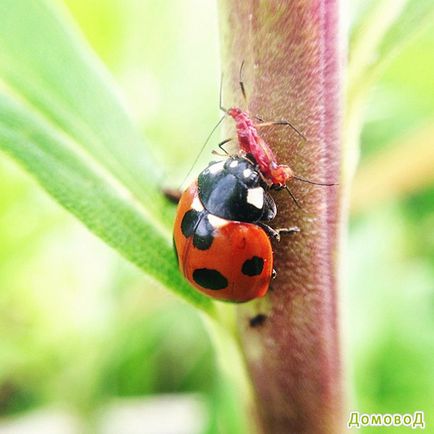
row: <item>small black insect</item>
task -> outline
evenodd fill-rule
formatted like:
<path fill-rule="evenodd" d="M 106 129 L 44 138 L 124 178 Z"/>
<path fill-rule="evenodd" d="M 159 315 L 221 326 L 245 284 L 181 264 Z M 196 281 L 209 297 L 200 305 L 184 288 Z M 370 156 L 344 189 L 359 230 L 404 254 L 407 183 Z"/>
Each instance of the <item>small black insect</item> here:
<path fill-rule="evenodd" d="M 249 323 L 251 328 L 262 326 L 265 322 L 267 318 L 267 315 L 260 313 L 255 316 L 251 318 L 250 317 Z"/>

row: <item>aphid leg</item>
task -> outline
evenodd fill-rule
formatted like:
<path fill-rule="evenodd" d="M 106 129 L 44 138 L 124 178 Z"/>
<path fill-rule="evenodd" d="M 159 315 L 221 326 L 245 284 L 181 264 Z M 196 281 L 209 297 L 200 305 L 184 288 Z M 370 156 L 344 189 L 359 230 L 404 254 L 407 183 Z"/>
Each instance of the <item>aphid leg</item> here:
<path fill-rule="evenodd" d="M 224 148 L 224 145 L 229 142 L 233 140 L 232 138 L 227 138 L 229 139 L 226 139 L 219 143 L 218 146 L 226 155 L 229 155 L 228 151 Z"/>
<path fill-rule="evenodd" d="M 269 226 L 265 224 L 260 222 L 261 223 L 257 223 L 267 234 L 269 237 L 274 239 L 279 242 L 281 238 L 280 234 L 291 234 L 300 232 L 300 230 L 297 226 L 285 228 L 280 228 L 274 229 Z"/>
<path fill-rule="evenodd" d="M 287 185 L 272 184 L 270 187 L 271 190 L 280 191 L 284 189 L 287 191 L 290 197 L 298 208 L 301 209 L 303 209 L 302 208 L 298 201 L 291 191 L 290 190 Z"/>
<path fill-rule="evenodd" d="M 221 157 L 226 157 L 230 155 L 230 154 L 224 147 L 225 144 L 232 140 L 232 138 L 228 138 L 230 139 L 227 139 L 218 144 L 218 147 L 224 152 L 222 153 L 221 153 L 215 150 L 212 151 L 212 154 Z"/>
<path fill-rule="evenodd" d="M 287 120 L 269 121 L 264 121 L 261 117 L 257 116 L 254 117 L 260 122 L 254 126 L 257 128 L 266 127 L 280 125 L 288 126 L 294 131 L 305 141 L 307 140 L 305 136 L 293 125 L 288 121 Z"/>
<path fill-rule="evenodd" d="M 285 189 L 288 193 L 290 197 L 298 208 L 301 209 L 303 209 L 302 208 L 295 196 L 293 194 L 288 187 L 288 186 L 285 185 L 284 187 Z"/>

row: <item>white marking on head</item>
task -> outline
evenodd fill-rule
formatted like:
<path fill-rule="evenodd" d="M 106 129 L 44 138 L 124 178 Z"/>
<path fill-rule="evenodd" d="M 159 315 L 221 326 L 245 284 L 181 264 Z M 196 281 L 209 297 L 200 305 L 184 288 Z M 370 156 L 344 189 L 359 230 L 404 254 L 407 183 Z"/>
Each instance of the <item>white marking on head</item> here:
<path fill-rule="evenodd" d="M 243 171 L 243 176 L 246 178 L 250 177 L 252 173 L 252 170 L 248 168 Z"/>
<path fill-rule="evenodd" d="M 216 163 L 208 167 L 208 169 L 211 174 L 215 174 L 223 170 L 224 164 L 226 162 L 222 161 L 217 163 Z"/>
<path fill-rule="evenodd" d="M 232 168 L 237 167 L 238 163 L 238 162 L 237 160 L 234 160 L 229 164 L 230 165 L 228 166 Z"/>
<path fill-rule="evenodd" d="M 212 214 L 208 214 L 208 219 L 211 224 L 214 228 L 219 228 L 224 226 L 229 223 L 228 222 L 227 220 L 223 219 Z"/>
<path fill-rule="evenodd" d="M 256 187 L 258 188 L 254 188 L 248 189 L 247 198 L 247 202 L 253 206 L 259 209 L 263 209 L 264 199 L 264 191 L 262 187 Z"/>
<path fill-rule="evenodd" d="M 203 210 L 204 208 L 199 198 L 199 197 L 196 196 L 193 201 L 191 205 L 191 208 L 199 212 Z"/>

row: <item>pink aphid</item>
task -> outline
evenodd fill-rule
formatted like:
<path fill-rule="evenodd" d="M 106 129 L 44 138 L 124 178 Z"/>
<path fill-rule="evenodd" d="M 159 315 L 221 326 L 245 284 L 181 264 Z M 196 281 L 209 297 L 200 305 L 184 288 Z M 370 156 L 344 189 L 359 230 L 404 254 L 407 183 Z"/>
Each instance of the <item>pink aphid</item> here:
<path fill-rule="evenodd" d="M 236 130 L 240 149 L 246 153 L 252 155 L 256 161 L 263 176 L 271 185 L 276 186 L 283 187 L 295 176 L 289 166 L 277 163 L 275 155 L 269 146 L 265 141 L 258 133 L 257 128 L 248 114 L 237 107 L 232 107 L 225 112 L 234 119 L 236 126 Z M 284 122 L 273 122 L 271 123 L 261 123 L 257 126 L 264 126 L 274 124 L 281 124 Z"/>

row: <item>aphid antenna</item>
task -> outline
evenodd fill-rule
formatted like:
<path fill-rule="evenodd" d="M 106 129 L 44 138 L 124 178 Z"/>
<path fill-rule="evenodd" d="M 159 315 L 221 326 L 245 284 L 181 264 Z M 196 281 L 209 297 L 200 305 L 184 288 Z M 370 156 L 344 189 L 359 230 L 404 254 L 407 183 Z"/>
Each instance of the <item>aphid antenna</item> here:
<path fill-rule="evenodd" d="M 243 75 L 243 71 L 245 63 L 245 60 L 243 60 L 240 67 L 239 74 L 239 83 L 241 91 L 242 94 L 245 102 L 247 105 L 247 97 L 244 83 L 242 75 Z M 222 100 L 222 96 L 223 76 L 223 72 L 221 75 L 220 85 L 219 98 L 219 106 L 220 110 L 226 113 L 227 113 L 228 110 L 223 107 Z"/>
<path fill-rule="evenodd" d="M 243 60 L 240 67 L 239 74 L 239 82 L 240 88 L 245 102 L 247 105 L 247 98 L 244 83 L 242 75 L 245 62 L 245 60 Z"/>
<path fill-rule="evenodd" d="M 222 123 L 226 116 L 226 114 L 224 114 L 217 123 L 207 137 L 196 157 L 192 165 L 181 183 L 179 188 L 182 189 L 182 187 L 190 175 L 198 161 L 203 152 L 205 148 L 212 136 L 215 131 L 220 125 Z"/>
<path fill-rule="evenodd" d="M 302 182 L 308 183 L 313 185 L 324 186 L 335 186 L 339 184 L 337 183 L 325 183 L 315 182 L 295 175 L 293 175 L 292 178 Z"/>
<path fill-rule="evenodd" d="M 219 94 L 219 106 L 220 110 L 224 112 L 224 114 L 213 128 L 206 139 L 195 159 L 192 165 L 186 175 L 180 186 L 180 190 L 190 175 L 198 161 L 206 146 L 209 141 L 216 130 L 224 120 L 227 114 L 227 109 L 224 108 L 222 102 L 222 98 L 223 76 L 223 72 L 220 79 Z"/>
<path fill-rule="evenodd" d="M 221 75 L 219 91 L 219 106 L 220 110 L 224 112 L 226 116 L 227 112 L 227 109 L 224 108 L 222 102 L 222 96 L 223 78 L 223 72 Z"/>
<path fill-rule="evenodd" d="M 304 182 L 315 185 L 322 186 L 335 186 L 339 184 L 335 183 L 320 183 L 311 181 L 307 179 L 303 178 L 293 175 L 292 178 L 302 182 Z M 290 190 L 286 184 L 284 187 L 295 204 L 299 209 L 302 209 L 298 201 L 291 191 Z"/>

